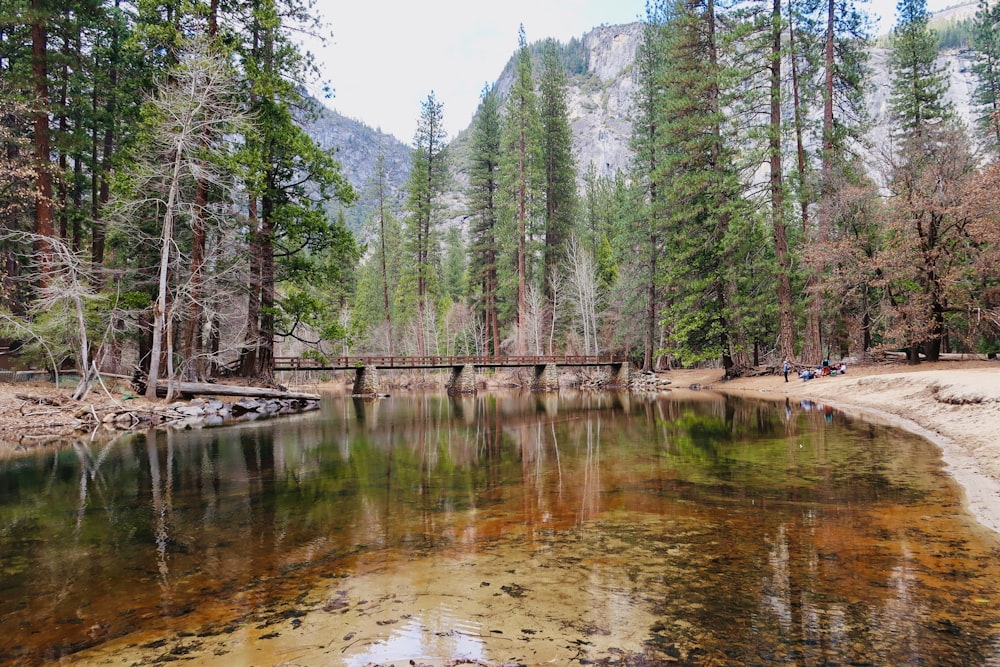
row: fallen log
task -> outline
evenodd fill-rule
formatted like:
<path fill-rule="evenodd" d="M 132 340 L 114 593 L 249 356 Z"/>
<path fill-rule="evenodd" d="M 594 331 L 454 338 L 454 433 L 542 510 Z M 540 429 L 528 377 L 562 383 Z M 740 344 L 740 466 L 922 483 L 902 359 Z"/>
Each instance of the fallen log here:
<path fill-rule="evenodd" d="M 174 382 L 173 386 L 176 393 L 188 395 L 212 395 L 239 396 L 255 398 L 265 398 L 311 400 L 320 401 L 320 395 L 300 392 L 295 392 L 261 387 L 241 386 L 222 384 L 185 382 Z M 167 392 L 167 382 L 157 382 L 157 396 L 165 397 Z"/>

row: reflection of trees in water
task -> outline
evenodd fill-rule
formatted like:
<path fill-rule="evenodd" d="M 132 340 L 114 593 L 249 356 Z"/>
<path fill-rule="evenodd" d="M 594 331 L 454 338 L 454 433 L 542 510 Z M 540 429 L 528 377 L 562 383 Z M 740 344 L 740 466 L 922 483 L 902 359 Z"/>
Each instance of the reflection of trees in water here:
<path fill-rule="evenodd" d="M 171 511 L 173 452 L 172 432 L 168 430 L 149 434 L 146 440 L 148 460 L 149 464 L 153 531 L 156 547 L 156 559 L 163 604 L 168 607 L 171 603 L 171 590 L 167 560 L 168 524 L 168 517 Z M 161 437 L 166 440 L 166 475 L 161 475 L 160 464 L 160 454 L 157 441 Z"/>
<path fill-rule="evenodd" d="M 796 434 L 790 438 L 783 405 L 723 404 L 709 396 L 692 402 L 572 395 L 554 405 L 531 396 L 485 394 L 472 398 L 425 397 L 399 406 L 389 401 L 357 407 L 348 400 L 332 404 L 324 419 L 292 419 L 234 429 L 138 434 L 109 445 L 77 444 L 62 456 L 49 454 L 17 473 L 18 494 L 51 501 L 56 508 L 36 513 L 18 538 L 31 545 L 30 577 L 18 573 L 17 599 L 40 600 L 25 612 L 0 599 L 6 613 L 32 614 L 19 641 L 36 642 L 30 650 L 84 640 L 92 624 L 124 629 L 145 614 L 178 614 L 207 599 L 226 600 L 246 615 L 264 608 L 308 577 L 350 572 L 355 554 L 382 549 L 421 556 L 428 548 L 482 550 L 491 538 L 526 532 L 536 545 L 568 544 L 620 515 L 642 540 L 642 558 L 663 558 L 683 580 L 655 603 L 662 618 L 687 622 L 695 635 L 733 641 L 733 661 L 765 662 L 755 650 L 756 637 L 765 637 L 774 655 L 847 655 L 852 642 L 871 651 L 876 633 L 887 633 L 881 658 L 900 656 L 904 642 L 935 655 L 927 636 L 947 634 L 927 625 L 941 614 L 927 586 L 946 586 L 955 599 L 996 599 L 973 580 L 986 570 L 960 540 L 925 518 L 956 500 L 922 469 L 935 470 L 933 447 L 898 433 L 791 406 Z M 961 647 L 985 636 L 965 610 L 948 607 Z M 642 529 L 644 517 L 667 516 L 656 531 Z M 638 587 L 665 575 L 639 569 Z M 954 574 L 954 580 L 927 578 L 940 570 Z M 120 617 L 123 598 L 134 612 Z M 941 564 L 951 554 L 967 560 Z M 20 568 L 7 556 L 5 568 Z M 586 521 L 589 531 L 571 530 Z"/>

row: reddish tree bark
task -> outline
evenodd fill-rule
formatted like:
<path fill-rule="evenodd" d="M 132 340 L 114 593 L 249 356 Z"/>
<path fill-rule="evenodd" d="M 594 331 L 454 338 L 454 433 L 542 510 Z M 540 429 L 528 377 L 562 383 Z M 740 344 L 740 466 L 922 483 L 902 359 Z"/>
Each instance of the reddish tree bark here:
<path fill-rule="evenodd" d="M 39 278 L 39 287 L 45 287 L 48 283 L 52 260 L 52 247 L 48 239 L 55 235 L 52 180 L 50 164 L 50 138 L 47 60 L 47 44 L 46 9 L 42 0 L 31 0 L 32 75 L 35 96 L 34 119 L 34 140 L 37 190 L 36 199 L 35 232 L 39 237 L 35 245 Z"/>

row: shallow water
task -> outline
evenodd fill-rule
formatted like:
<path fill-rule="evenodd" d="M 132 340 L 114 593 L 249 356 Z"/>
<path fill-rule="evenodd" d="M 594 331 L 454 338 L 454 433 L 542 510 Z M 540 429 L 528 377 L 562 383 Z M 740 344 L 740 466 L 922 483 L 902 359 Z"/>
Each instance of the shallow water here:
<path fill-rule="evenodd" d="M 910 434 L 861 422 L 813 404 L 771 404 L 699 393 L 682 400 L 564 392 L 557 395 L 504 394 L 452 399 L 435 395 L 397 397 L 373 403 L 330 397 L 319 414 L 203 431 L 137 434 L 99 445 L 72 444 L 59 452 L 0 462 L 0 663 L 142 663 L 366 665 L 465 658 L 499 663 L 608 664 L 1000 665 L 1000 540 L 967 515 L 933 445 Z"/>

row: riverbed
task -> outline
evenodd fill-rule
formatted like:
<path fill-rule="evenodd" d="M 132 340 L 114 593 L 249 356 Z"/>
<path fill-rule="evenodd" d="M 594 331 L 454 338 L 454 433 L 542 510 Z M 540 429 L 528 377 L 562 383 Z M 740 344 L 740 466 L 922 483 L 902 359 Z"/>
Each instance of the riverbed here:
<path fill-rule="evenodd" d="M 173 658 L 196 664 L 439 664 L 464 658 L 487 664 L 995 664 L 1000 658 L 1000 541 L 963 508 L 960 490 L 943 469 L 940 452 L 925 439 L 884 425 L 870 424 L 809 400 L 768 403 L 704 392 L 682 399 L 564 391 L 558 394 L 499 393 L 459 398 L 427 393 L 367 402 L 329 395 L 318 413 L 241 426 L 195 431 L 150 431 L 3 462 L 0 484 L 0 661 L 21 663 L 146 664 Z"/>

